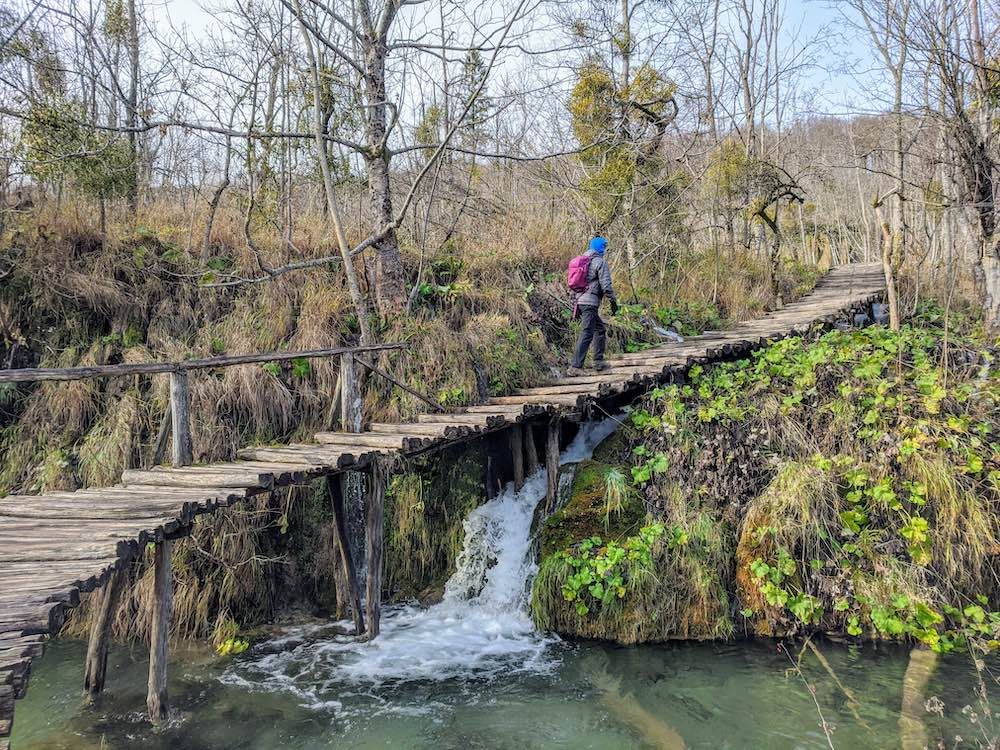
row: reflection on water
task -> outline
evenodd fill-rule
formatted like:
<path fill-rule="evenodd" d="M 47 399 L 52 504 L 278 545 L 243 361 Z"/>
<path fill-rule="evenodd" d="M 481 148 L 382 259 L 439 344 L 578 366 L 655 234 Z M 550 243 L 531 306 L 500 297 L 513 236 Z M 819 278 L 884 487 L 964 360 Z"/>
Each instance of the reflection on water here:
<path fill-rule="evenodd" d="M 769 643 L 667 645 L 622 649 L 590 644 L 549 643 L 550 671 L 498 673 L 485 677 L 388 681 L 376 686 L 340 679 L 332 669 L 321 681 L 312 676 L 314 694 L 309 701 L 287 690 L 254 691 L 222 680 L 230 665 L 196 661 L 192 654 L 180 654 L 171 667 L 170 693 L 175 716 L 167 728 L 155 733 L 144 720 L 146 665 L 144 650 L 116 647 L 110 656 L 109 689 L 99 705 L 89 708 L 82 699 L 83 642 L 54 642 L 35 668 L 28 696 L 17 707 L 13 746 L 19 750 L 42 748 L 172 748 L 186 750 L 301 748 L 489 748 L 493 749 L 674 747 L 669 738 L 678 736 L 688 748 L 828 748 L 813 698 L 803 681 L 789 670 L 789 659 Z M 826 662 L 857 702 L 853 704 L 811 652 L 803 656 L 803 673 L 818 702 L 838 748 L 898 748 L 909 651 L 902 648 L 857 648 L 820 644 Z M 927 745 L 954 747 L 956 734 L 965 739 L 961 747 L 980 747 L 985 736 L 996 737 L 975 696 L 976 677 L 966 657 L 943 658 L 926 681 L 925 698 L 943 701 L 943 715 L 922 710 Z M 263 654 L 256 652 L 238 656 L 236 672 L 252 674 Z M 965 706 L 979 714 L 973 725 Z"/>

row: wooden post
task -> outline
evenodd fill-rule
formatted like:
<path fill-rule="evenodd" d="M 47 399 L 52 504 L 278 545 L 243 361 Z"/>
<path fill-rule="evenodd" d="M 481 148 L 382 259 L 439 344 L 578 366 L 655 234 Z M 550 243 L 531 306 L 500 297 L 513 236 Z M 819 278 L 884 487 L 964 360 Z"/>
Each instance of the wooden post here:
<path fill-rule="evenodd" d="M 486 456 L 484 477 L 485 493 L 487 500 L 493 500 L 497 495 L 497 481 L 495 475 L 493 458 L 487 446 Z"/>
<path fill-rule="evenodd" d="M 335 534 L 342 575 L 346 582 L 346 592 L 338 590 L 338 604 L 345 597 L 353 618 L 355 629 L 355 634 L 359 636 L 365 632 L 357 574 L 351 553 L 347 527 L 346 509 L 344 499 L 344 485 L 341 478 L 329 478 L 327 483 L 335 522 Z"/>
<path fill-rule="evenodd" d="M 150 657 L 147 696 L 147 708 L 150 719 L 155 724 L 165 721 L 168 715 L 167 676 L 167 661 L 169 630 L 172 605 L 171 540 L 156 542 L 154 558 L 154 581 L 150 631 Z"/>
<path fill-rule="evenodd" d="M 340 545 L 348 578 L 349 594 L 356 635 L 366 634 L 364 617 L 361 607 L 360 589 L 351 553 L 347 525 L 346 504 L 344 500 L 357 476 L 356 472 L 346 472 L 341 477 L 337 522 L 342 528 L 338 529 L 338 535 L 341 540 Z M 346 352 L 341 355 L 340 362 L 341 368 L 339 382 L 341 402 L 340 414 L 342 432 L 361 433 L 363 425 L 363 406 L 358 379 L 357 364 L 354 353 Z M 369 556 L 369 571 L 371 564 Z M 371 627 L 369 613 L 369 628 Z"/>
<path fill-rule="evenodd" d="M 92 619 L 85 665 L 85 691 L 92 698 L 104 690 L 109 642 L 114 618 L 120 597 L 124 572 L 116 569 L 104 586 L 101 592 L 99 604 L 92 614 Z"/>
<path fill-rule="evenodd" d="M 555 417 L 548 423 L 545 458 L 546 462 L 547 489 L 546 496 L 546 512 L 549 516 L 555 511 L 558 498 L 559 443 L 560 435 L 560 423 L 559 418 Z"/>
<path fill-rule="evenodd" d="M 362 398 L 357 375 L 356 361 L 353 353 L 347 352 L 341 355 L 341 373 L 340 382 L 342 431 L 347 432 L 361 432 L 363 424 Z"/>
<path fill-rule="evenodd" d="M 190 420 L 190 400 L 187 373 L 184 369 L 170 372 L 170 383 L 171 417 L 173 428 L 173 445 L 172 460 L 173 466 L 178 467 L 190 465 L 193 461 L 193 453 Z"/>
<path fill-rule="evenodd" d="M 171 434 L 172 420 L 172 408 L 167 408 L 162 417 L 155 444 L 153 453 L 147 468 L 151 468 L 162 463 L 164 458 L 168 440 Z"/>
<path fill-rule="evenodd" d="M 384 503 L 386 486 L 386 471 L 383 462 L 377 459 L 371 467 L 367 509 L 366 538 L 367 580 L 366 595 L 367 640 L 371 640 L 378 636 L 380 625 Z"/>
<path fill-rule="evenodd" d="M 516 424 L 511 430 L 510 437 L 515 490 L 518 491 L 524 487 L 525 479 L 523 437 L 524 431 L 524 427 L 520 424 Z"/>
<path fill-rule="evenodd" d="M 529 476 L 537 472 L 539 468 L 538 451 L 536 445 L 533 426 L 530 424 L 524 425 L 524 440 L 525 452 L 527 463 L 527 472 Z"/>

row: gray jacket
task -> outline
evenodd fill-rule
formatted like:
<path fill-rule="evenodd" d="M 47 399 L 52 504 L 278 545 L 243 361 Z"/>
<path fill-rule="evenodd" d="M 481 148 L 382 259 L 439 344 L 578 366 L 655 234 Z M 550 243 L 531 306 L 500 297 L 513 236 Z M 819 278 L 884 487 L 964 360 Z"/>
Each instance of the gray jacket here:
<path fill-rule="evenodd" d="M 602 298 L 606 296 L 613 300 L 616 300 L 609 267 L 605 258 L 592 251 L 588 250 L 585 255 L 591 258 L 587 275 L 588 285 L 586 290 L 579 295 L 576 302 L 580 306 L 599 306 Z"/>

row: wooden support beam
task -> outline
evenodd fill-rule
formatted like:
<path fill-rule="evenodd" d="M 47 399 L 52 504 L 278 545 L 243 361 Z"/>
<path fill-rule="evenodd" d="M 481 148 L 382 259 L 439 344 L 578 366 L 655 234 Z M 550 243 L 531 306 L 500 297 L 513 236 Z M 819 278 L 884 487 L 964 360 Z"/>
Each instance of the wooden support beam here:
<path fill-rule="evenodd" d="M 524 434 L 524 439 L 525 453 L 527 464 L 527 475 L 533 475 L 540 469 L 539 457 L 535 439 L 534 428 L 532 424 L 529 423 L 525 425 Z"/>
<path fill-rule="evenodd" d="M 170 372 L 170 401 L 173 438 L 172 462 L 175 467 L 187 466 L 193 463 L 193 450 L 190 421 L 190 399 L 187 372 L 183 370 Z"/>
<path fill-rule="evenodd" d="M 554 417 L 548 424 L 547 429 L 546 452 L 545 451 L 547 484 L 546 497 L 546 514 L 550 515 L 555 511 L 558 498 L 559 443 L 561 428 L 559 417 Z"/>
<path fill-rule="evenodd" d="M 366 639 L 371 640 L 377 637 L 380 629 L 383 538 L 384 503 L 387 480 L 385 463 L 377 459 L 372 465 L 367 496 L 366 545 L 367 574 L 366 595 L 366 618 L 367 622 Z"/>
<path fill-rule="evenodd" d="M 493 500 L 497 495 L 497 481 L 495 475 L 493 457 L 487 449 L 484 471 L 484 482 L 485 492 L 487 500 Z"/>
<path fill-rule="evenodd" d="M 346 474 L 340 477 L 331 477 L 326 480 L 335 524 L 335 542 L 340 563 L 341 577 L 346 585 L 346 590 L 337 590 L 338 610 L 341 602 L 345 602 L 354 622 L 355 634 L 361 636 L 365 631 L 359 585 L 351 551 L 348 531 L 345 499 L 349 483 L 353 479 Z"/>
<path fill-rule="evenodd" d="M 147 692 L 147 708 L 150 719 L 155 724 L 159 724 L 166 720 L 168 715 L 167 670 L 168 642 L 172 604 L 171 541 L 156 542 L 154 557 L 154 581 L 150 633 L 150 657 Z"/>
<path fill-rule="evenodd" d="M 168 439 L 170 437 L 172 425 L 172 408 L 167 408 L 163 414 L 154 447 L 153 453 L 146 468 L 150 468 L 162 464 L 165 455 Z"/>
<path fill-rule="evenodd" d="M 511 428 L 510 435 L 510 440 L 514 479 L 514 484 L 515 490 L 519 491 L 524 485 L 525 481 L 523 436 L 524 434 L 524 425 L 518 424 Z"/>
<path fill-rule="evenodd" d="M 84 687 L 87 694 L 92 698 L 102 692 L 105 684 L 108 650 L 114 618 L 117 611 L 124 575 L 124 571 L 115 569 L 101 591 L 99 605 L 93 612 L 85 665 Z"/>

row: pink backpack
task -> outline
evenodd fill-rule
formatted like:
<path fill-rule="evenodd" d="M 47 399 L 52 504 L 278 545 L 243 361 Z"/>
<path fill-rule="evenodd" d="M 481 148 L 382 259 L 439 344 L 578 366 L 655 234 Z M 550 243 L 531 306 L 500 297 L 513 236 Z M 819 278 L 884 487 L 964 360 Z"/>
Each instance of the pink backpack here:
<path fill-rule="evenodd" d="M 581 255 L 572 259 L 569 263 L 567 270 L 567 282 L 570 289 L 576 293 L 581 293 L 587 290 L 588 284 L 587 277 L 591 258 L 585 255 Z"/>

